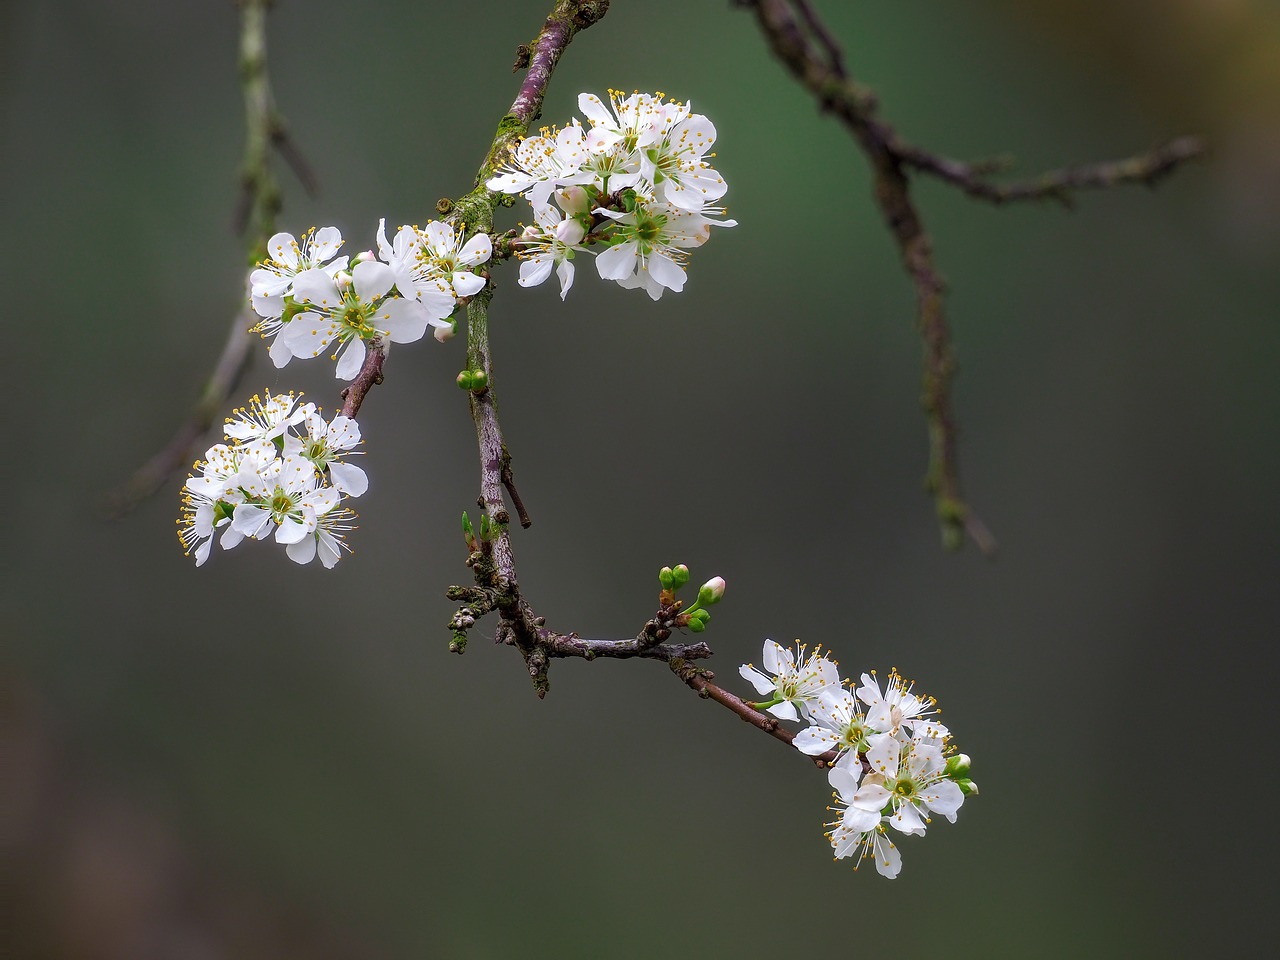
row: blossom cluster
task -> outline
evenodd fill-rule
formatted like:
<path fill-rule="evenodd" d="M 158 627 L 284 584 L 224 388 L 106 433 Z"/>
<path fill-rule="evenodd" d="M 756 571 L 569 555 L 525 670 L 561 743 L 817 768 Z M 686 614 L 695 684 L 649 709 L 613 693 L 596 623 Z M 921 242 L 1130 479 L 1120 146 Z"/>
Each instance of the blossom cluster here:
<path fill-rule="evenodd" d="M 892 669 L 882 687 L 874 671 L 862 674 L 858 685 L 840 680 L 837 664 L 817 649 L 810 653 L 799 643 L 794 652 L 767 640 L 763 652 L 764 673 L 747 664 L 739 672 L 766 700 L 754 705 L 782 720 L 804 721 L 809 725 L 794 736 L 793 745 L 808 756 L 835 755 L 827 777 L 839 806 L 827 808 L 840 815 L 827 834 L 837 859 L 856 856 L 856 864 L 870 854 L 879 873 L 893 879 L 901 870 L 901 855 L 889 832 L 924 835 L 934 813 L 954 822 L 965 797 L 979 792 L 969 775 L 970 759 L 953 748 L 949 730 L 937 720 L 936 700 L 913 693 L 913 686 Z"/>
<path fill-rule="evenodd" d="M 371 249 L 354 257 L 354 265 L 338 253 L 344 242 L 339 230 L 332 226 L 306 232 L 300 240 L 285 232 L 269 238 L 266 258 L 249 275 L 250 302 L 261 321 L 252 329 L 271 342 L 269 354 L 276 367 L 283 367 L 293 358 L 312 358 L 333 347 L 337 378 L 353 380 L 361 369 L 368 347 L 421 340 L 428 327 L 435 327 L 437 339 L 446 339 L 454 330 L 450 318 L 461 299 L 476 294 L 487 281 L 472 269 L 491 259 L 492 242 L 485 233 L 468 238 L 448 223 L 430 221 L 425 228 L 403 225 L 389 242 L 384 219 L 377 230 L 377 255 Z"/>
<path fill-rule="evenodd" d="M 268 393 L 265 401 L 255 394 L 248 406 L 237 409 L 224 425 L 225 443 L 216 444 L 193 466 L 199 475 L 189 475 L 184 487 L 177 535 L 186 555 L 194 555 L 198 567 L 208 559 L 213 537 L 221 529 L 220 545 L 228 550 L 246 539 L 266 540 L 269 536 L 285 547 L 289 558 L 304 565 L 318 556 L 325 568 L 332 568 L 350 546 L 344 541 L 356 515 L 341 504 L 344 497 L 358 497 L 368 489 L 368 477 L 360 467 L 345 461 L 347 457 L 362 454 L 360 430 L 356 420 L 340 415 L 327 422 L 313 403 L 299 404 L 300 396 Z"/>
<path fill-rule="evenodd" d="M 521 286 L 541 285 L 555 270 L 564 299 L 573 283 L 575 254 L 592 252 L 599 276 L 628 288 L 642 287 L 656 301 L 665 290 L 681 291 L 685 285 L 688 251 L 705 243 L 713 226 L 735 226 L 735 221 L 714 218 L 725 212 L 717 203 L 727 192 L 727 184 L 709 162 L 717 131 L 707 117 L 693 113 L 690 104 L 665 99 L 665 94 L 610 92 L 608 105 L 593 94 L 582 93 L 577 100 L 588 126 L 573 118 L 563 128 L 543 128 L 539 135 L 521 140 L 508 164 L 485 184 L 490 191 L 526 195 L 533 209 L 534 223 L 526 227 L 518 242 Z"/>

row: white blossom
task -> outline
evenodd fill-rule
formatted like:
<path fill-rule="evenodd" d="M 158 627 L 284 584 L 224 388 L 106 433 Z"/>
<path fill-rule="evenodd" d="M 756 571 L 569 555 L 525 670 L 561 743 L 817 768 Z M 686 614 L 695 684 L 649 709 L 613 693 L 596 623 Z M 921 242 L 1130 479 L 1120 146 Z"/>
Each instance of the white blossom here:
<path fill-rule="evenodd" d="M 802 714 L 807 717 L 825 689 L 839 687 L 840 681 L 837 665 L 815 648 L 812 654 L 806 657 L 806 647 L 798 642 L 795 653 L 770 640 L 765 640 L 761 662 L 770 676 L 760 673 L 750 664 L 740 666 L 740 675 L 754 686 L 758 694 L 777 701 L 764 708 L 779 719 L 798 720 Z"/>
<path fill-rule="evenodd" d="M 559 209 L 549 204 L 535 210 L 536 223 L 525 228 L 519 241 L 520 248 L 516 253 L 521 260 L 518 283 L 525 287 L 539 285 L 549 277 L 554 269 L 559 280 L 561 300 L 565 298 L 574 281 L 574 254 L 587 250 L 581 243 L 586 231 L 577 218 L 564 215 Z"/>
<path fill-rule="evenodd" d="M 317 471 L 327 472 L 334 487 L 346 496 L 359 497 L 368 490 L 368 477 L 364 470 L 343 460 L 345 456 L 364 453 L 353 449 L 361 443 L 360 427 L 354 419 L 337 414 L 331 422 L 326 422 L 311 402 L 302 407 L 307 433 L 306 439 L 292 438 L 293 442 L 285 446 L 286 453 L 295 452 L 313 464 Z"/>
<path fill-rule="evenodd" d="M 339 345 L 333 357 L 339 360 L 335 373 L 340 379 L 351 380 L 357 375 L 363 363 L 368 342 L 379 342 L 384 338 L 397 343 L 413 342 L 422 338 L 428 325 L 436 326 L 447 325 L 441 316 L 433 316 L 421 302 L 388 294 L 396 282 L 390 266 L 377 261 L 362 261 L 351 271 L 352 283 L 341 290 L 333 278 L 318 270 L 307 271 L 296 278 L 294 288 L 295 299 L 308 308 L 292 318 L 280 335 L 294 357 L 316 357 L 335 340 Z"/>

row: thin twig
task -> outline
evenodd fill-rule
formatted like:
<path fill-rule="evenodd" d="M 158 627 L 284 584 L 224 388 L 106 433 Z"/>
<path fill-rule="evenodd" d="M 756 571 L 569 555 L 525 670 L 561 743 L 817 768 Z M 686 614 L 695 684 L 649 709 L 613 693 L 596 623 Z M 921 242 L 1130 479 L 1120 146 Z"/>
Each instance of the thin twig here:
<path fill-rule="evenodd" d="M 712 682 L 714 675 L 684 660 L 672 659 L 668 665 L 678 677 L 703 697 L 714 701 L 727 708 L 748 723 L 789 746 L 794 746 L 795 733 L 781 725 L 778 719 L 763 712 Z M 810 758 L 820 767 L 829 767 L 840 757 L 837 751 L 831 750 Z"/>
<path fill-rule="evenodd" d="M 239 64 L 246 123 L 245 149 L 241 165 L 239 194 L 232 213 L 235 232 L 245 234 L 249 262 L 255 262 L 266 256 L 267 241 L 276 230 L 276 218 L 281 207 L 280 190 L 270 166 L 272 146 L 285 159 L 311 196 L 319 189 L 315 174 L 288 134 L 275 105 L 267 67 L 266 17 L 272 0 L 238 0 L 241 13 Z M 254 337 L 248 331 L 257 320 L 244 309 L 234 315 L 224 348 L 190 416 L 179 426 L 171 440 L 107 498 L 107 515 L 118 517 L 128 513 L 162 487 L 175 474 L 188 465 L 198 441 L 217 420 L 249 364 Z"/>
<path fill-rule="evenodd" d="M 500 478 L 516 509 L 522 527 L 527 529 L 532 526 L 532 521 L 515 486 L 514 477 L 511 465 L 512 459 L 510 454 L 504 445 L 502 452 L 502 457 L 500 467 Z"/>
<path fill-rule="evenodd" d="M 910 193 L 909 171 L 919 171 L 953 184 L 972 196 L 995 203 L 1053 198 L 1069 205 L 1072 191 L 1131 183 L 1153 184 L 1204 150 L 1196 139 L 1183 137 L 1147 154 L 1108 163 L 1091 164 L 1050 172 L 1032 180 L 999 185 L 989 176 L 1006 165 L 1002 160 L 966 164 L 944 158 L 905 142 L 890 125 L 877 116 L 877 96 L 848 77 L 837 43 L 807 0 L 739 0 L 736 5 L 753 10 L 770 47 L 800 83 L 810 90 L 824 110 L 840 118 L 872 165 L 874 195 L 884 223 L 894 238 L 917 295 L 917 323 L 924 346 L 922 398 L 931 443 L 926 485 L 934 499 L 945 543 L 954 548 L 972 540 L 985 555 L 995 553 L 996 541 L 966 501 L 960 487 L 957 448 L 957 428 L 950 394 L 956 369 L 944 302 L 945 284 L 935 264 L 932 245 Z M 799 21 L 826 51 L 825 59 L 814 49 Z"/>
<path fill-rule="evenodd" d="M 1155 185 L 1185 162 L 1203 156 L 1206 146 L 1197 138 L 1183 135 L 1148 152 L 1116 160 L 1077 165 L 1046 172 L 1029 179 L 1000 183 L 991 181 L 992 166 L 989 162 L 967 163 L 936 155 L 912 146 L 900 145 L 898 151 L 904 163 L 955 186 L 971 197 L 1000 205 L 1011 202 L 1053 200 L 1071 208 L 1074 204 L 1074 193 L 1080 190 L 1109 188 L 1125 184 Z"/>

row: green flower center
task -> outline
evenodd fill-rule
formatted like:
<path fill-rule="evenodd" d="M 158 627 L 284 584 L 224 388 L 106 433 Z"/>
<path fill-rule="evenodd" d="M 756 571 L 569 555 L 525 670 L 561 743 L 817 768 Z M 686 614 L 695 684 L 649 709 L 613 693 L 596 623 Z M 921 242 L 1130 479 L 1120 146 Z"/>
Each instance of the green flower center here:
<path fill-rule="evenodd" d="M 284 517 L 290 513 L 295 509 L 295 504 L 293 498 L 281 488 L 277 487 L 271 499 L 271 510 L 277 523 L 282 522 Z"/>
<path fill-rule="evenodd" d="M 894 795 L 903 798 L 908 799 L 914 796 L 918 791 L 918 786 L 909 778 L 904 778 L 897 781 L 893 786 L 892 791 Z"/>

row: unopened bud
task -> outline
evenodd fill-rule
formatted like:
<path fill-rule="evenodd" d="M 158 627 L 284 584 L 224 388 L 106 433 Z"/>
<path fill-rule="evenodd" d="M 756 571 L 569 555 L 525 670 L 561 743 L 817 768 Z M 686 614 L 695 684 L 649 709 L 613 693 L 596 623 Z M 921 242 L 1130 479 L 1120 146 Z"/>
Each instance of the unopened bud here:
<path fill-rule="evenodd" d="M 966 796 L 976 796 L 980 793 L 977 785 L 972 779 L 961 779 L 955 781 L 965 795 Z"/>
<path fill-rule="evenodd" d="M 457 385 L 460 389 L 469 390 L 473 387 L 473 375 L 471 370 L 463 370 L 457 375 L 456 380 Z"/>
<path fill-rule="evenodd" d="M 689 630 L 694 633 L 702 633 L 706 628 L 706 622 L 695 618 L 690 620 L 688 627 Z"/>
<path fill-rule="evenodd" d="M 705 606 L 713 605 L 723 597 L 726 585 L 726 581 L 721 577 L 717 576 L 706 582 L 699 590 L 697 602 Z"/>
<path fill-rule="evenodd" d="M 335 284 L 340 288 L 347 288 L 352 282 L 352 275 L 346 271 L 339 271 L 334 277 Z"/>
<path fill-rule="evenodd" d="M 971 764 L 971 758 L 967 755 L 962 753 L 951 756 L 947 761 L 945 768 L 945 775 L 952 779 L 958 779 L 963 777 L 969 772 Z"/>
<path fill-rule="evenodd" d="M 587 213 L 591 205 L 590 197 L 582 186 L 572 185 L 556 192 L 556 198 L 561 208 L 566 214 L 573 215 Z"/>
<path fill-rule="evenodd" d="M 577 219 L 567 218 L 557 225 L 554 230 L 555 237 L 562 243 L 568 246 L 573 246 L 579 244 L 585 236 L 585 230 L 583 226 Z"/>
<path fill-rule="evenodd" d="M 688 568 L 685 564 L 679 564 L 672 569 L 674 587 L 677 589 L 689 582 L 690 576 Z"/>
<path fill-rule="evenodd" d="M 664 566 L 659 573 L 659 578 L 660 584 L 664 589 L 668 590 L 672 589 L 674 582 L 674 575 L 671 567 Z"/>
<path fill-rule="evenodd" d="M 353 263 L 358 263 L 373 260 L 375 259 L 375 253 L 371 250 L 367 250 L 355 256 Z"/>
<path fill-rule="evenodd" d="M 443 343 L 453 338 L 456 333 L 456 323 L 451 323 L 446 327 L 438 327 L 433 329 L 433 334 L 436 340 Z"/>

